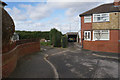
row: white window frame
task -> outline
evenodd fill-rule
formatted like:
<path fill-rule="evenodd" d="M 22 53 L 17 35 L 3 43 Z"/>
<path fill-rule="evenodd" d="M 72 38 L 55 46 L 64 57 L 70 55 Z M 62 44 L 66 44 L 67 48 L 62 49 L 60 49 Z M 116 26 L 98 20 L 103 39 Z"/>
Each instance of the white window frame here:
<path fill-rule="evenodd" d="M 104 30 L 99 30 L 100 32 L 104 33 L 108 33 L 108 39 L 99 39 L 100 40 L 110 40 L 110 32 L 111 31 L 107 30 L 109 32 L 102 32 Z M 93 30 L 93 41 L 99 40 L 97 39 L 94 39 L 95 35 L 94 37 L 95 30 Z"/>
<path fill-rule="evenodd" d="M 84 16 L 84 23 L 91 23 L 92 22 L 91 17 L 92 16 Z M 86 21 L 86 19 L 89 19 L 89 21 Z"/>
<path fill-rule="evenodd" d="M 93 22 L 109 22 L 110 21 L 110 14 L 108 13 L 93 14 Z M 100 21 L 95 20 L 95 17 L 98 17 L 98 16 L 101 17 L 102 19 Z M 104 14 L 108 16 L 108 18 L 106 18 L 106 20 L 104 20 L 105 18 L 102 18 Z M 103 20 L 102 20 L 103 19 Z"/>
<path fill-rule="evenodd" d="M 91 41 L 91 35 L 91 31 L 84 31 L 84 40 Z M 88 38 L 88 33 L 90 33 L 90 38 L 88 39 L 86 39 L 85 37 L 85 33 L 87 33 L 87 38 Z"/>

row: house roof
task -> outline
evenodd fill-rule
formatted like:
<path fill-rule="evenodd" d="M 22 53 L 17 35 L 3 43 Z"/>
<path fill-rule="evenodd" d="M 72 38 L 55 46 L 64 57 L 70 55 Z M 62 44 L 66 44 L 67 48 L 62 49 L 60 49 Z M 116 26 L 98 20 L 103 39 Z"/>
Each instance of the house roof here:
<path fill-rule="evenodd" d="M 95 14 L 99 13 L 103 13 L 114 12 L 120 12 L 120 6 L 114 6 L 114 3 L 110 3 L 108 4 L 104 4 L 90 10 L 79 15 L 80 17 L 83 16 Z"/>
<path fill-rule="evenodd" d="M 0 1 L 0 5 L 1 4 L 4 6 L 8 5 L 4 2 Z"/>
<path fill-rule="evenodd" d="M 68 32 L 65 34 L 70 35 L 78 35 L 78 32 Z"/>

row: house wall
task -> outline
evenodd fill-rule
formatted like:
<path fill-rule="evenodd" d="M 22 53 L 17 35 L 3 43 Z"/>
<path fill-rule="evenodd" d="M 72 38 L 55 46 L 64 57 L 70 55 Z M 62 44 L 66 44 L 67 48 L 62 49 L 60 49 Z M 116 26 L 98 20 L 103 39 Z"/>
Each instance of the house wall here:
<path fill-rule="evenodd" d="M 96 51 L 106 52 L 119 53 L 120 46 L 120 42 L 117 41 L 120 40 L 120 34 L 119 36 L 120 30 L 114 30 L 116 29 L 110 30 L 110 40 L 106 41 L 92 41 L 93 39 L 93 35 L 92 26 L 94 23 L 93 24 L 91 23 L 84 23 L 84 17 L 81 17 L 81 41 L 82 41 L 81 44 L 83 45 L 83 49 L 86 49 Z M 86 30 L 90 30 L 91 32 L 91 41 L 86 41 L 84 40 L 85 41 L 82 40 L 84 37 L 84 31 Z M 103 25 L 107 23 L 96 23 L 94 24 L 98 24 L 99 26 L 99 24 Z M 105 29 L 103 28 L 97 28 L 100 29 Z M 110 25 L 109 27 L 111 27 Z"/>
<path fill-rule="evenodd" d="M 118 27 L 118 25 L 120 13 L 116 12 L 112 12 L 111 14 L 110 12 L 110 20 L 111 21 L 107 22 L 102 23 L 104 22 L 94 23 L 92 25 L 92 29 L 120 29 L 120 27 Z M 112 25 L 112 26 L 111 27 L 111 25 Z"/>
<path fill-rule="evenodd" d="M 119 13 L 119 20 L 118 18 L 119 23 L 118 21 L 119 29 L 120 29 L 120 11 Z"/>
<path fill-rule="evenodd" d="M 84 49 L 93 50 L 93 51 L 101 51 L 101 52 L 112 52 L 112 53 L 119 53 L 120 46 L 119 46 L 120 45 L 120 43 L 118 43 L 118 35 L 119 35 L 119 30 L 110 30 L 110 40 L 109 41 L 83 41 L 83 43 L 84 44 L 83 47 Z M 119 47 L 118 47 L 119 46 Z"/>
<path fill-rule="evenodd" d="M 26 43 L 19 45 L 12 50 L 6 53 L 2 54 L 2 76 L 3 78 L 7 77 L 12 73 L 16 66 L 17 62 L 17 61 L 19 58 L 32 53 L 35 52 L 41 51 L 40 50 L 40 41 L 36 42 L 34 42 Z"/>
<path fill-rule="evenodd" d="M 84 23 L 84 16 L 82 16 L 81 19 L 81 46 L 83 42 L 82 38 L 83 40 L 84 36 L 84 31 L 87 30 L 91 31 L 92 29 L 92 23 Z M 92 17 L 91 19 L 93 22 L 93 17 L 91 16 Z"/>
<path fill-rule="evenodd" d="M 119 31 L 118 38 L 119 38 L 118 45 L 118 49 L 120 54 L 120 29 Z"/>

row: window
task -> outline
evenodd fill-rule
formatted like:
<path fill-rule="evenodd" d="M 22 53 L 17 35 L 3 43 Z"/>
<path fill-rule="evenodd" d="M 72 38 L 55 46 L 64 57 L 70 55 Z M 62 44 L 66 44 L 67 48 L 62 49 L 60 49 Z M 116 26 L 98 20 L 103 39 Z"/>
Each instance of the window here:
<path fill-rule="evenodd" d="M 91 16 L 84 16 L 84 23 L 90 23 L 91 21 Z"/>
<path fill-rule="evenodd" d="M 109 21 L 109 13 L 103 13 L 99 14 L 93 14 L 93 22 L 105 22 Z"/>
<path fill-rule="evenodd" d="M 93 33 L 93 40 L 109 40 L 109 30 L 94 30 Z"/>
<path fill-rule="evenodd" d="M 84 40 L 91 40 L 91 31 L 84 31 Z"/>

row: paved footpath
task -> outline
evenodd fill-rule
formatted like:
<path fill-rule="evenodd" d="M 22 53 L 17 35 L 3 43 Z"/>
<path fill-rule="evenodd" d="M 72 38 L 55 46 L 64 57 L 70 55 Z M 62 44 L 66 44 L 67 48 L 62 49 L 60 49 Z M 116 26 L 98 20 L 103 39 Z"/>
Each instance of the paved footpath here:
<path fill-rule="evenodd" d="M 44 56 L 40 54 L 42 53 L 40 52 L 36 53 L 34 53 L 30 55 L 28 55 L 24 57 L 19 60 L 15 70 L 14 71 L 9 77 L 10 78 L 53 78 L 54 77 L 54 73 L 53 70 L 49 64 L 44 60 Z"/>
<path fill-rule="evenodd" d="M 98 53 L 86 50 L 82 50 L 76 43 L 70 43 L 68 48 L 62 49 L 64 48 L 46 48 L 45 50 L 45 46 L 42 52 L 34 53 L 30 55 L 28 55 L 24 57 L 19 60 L 16 68 L 13 73 L 8 77 L 12 78 L 118 78 L 118 69 L 119 61 L 118 63 L 118 58 L 114 53 L 114 56 L 110 56 L 109 54 L 107 55 L 102 54 L 104 53 Z"/>

